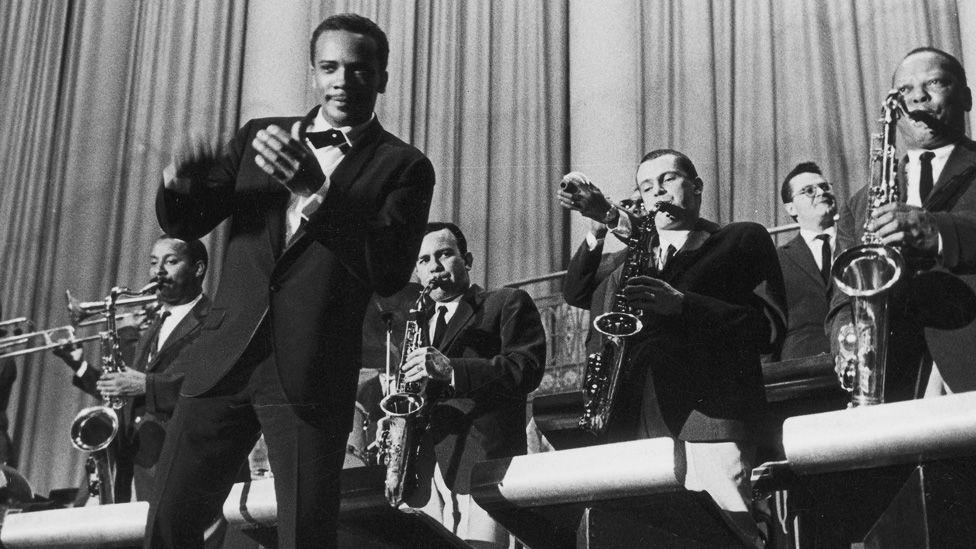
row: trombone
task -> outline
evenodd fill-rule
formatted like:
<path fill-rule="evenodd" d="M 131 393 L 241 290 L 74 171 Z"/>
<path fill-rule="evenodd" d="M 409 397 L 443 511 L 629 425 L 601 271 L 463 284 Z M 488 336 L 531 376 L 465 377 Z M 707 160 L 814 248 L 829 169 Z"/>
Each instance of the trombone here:
<path fill-rule="evenodd" d="M 71 295 L 70 291 L 66 291 L 70 321 L 70 325 L 24 333 L 33 328 L 33 322 L 24 317 L 0 321 L 0 336 L 9 331 L 14 335 L 0 337 L 0 359 L 30 354 L 56 348 L 64 344 L 81 343 L 100 339 L 100 333 L 78 338 L 75 332 L 78 328 L 108 324 L 106 301 L 80 302 Z M 115 307 L 143 307 L 139 310 L 115 315 L 114 321 L 141 318 L 142 323 L 155 315 L 156 303 L 156 295 L 141 295 L 117 299 Z"/>

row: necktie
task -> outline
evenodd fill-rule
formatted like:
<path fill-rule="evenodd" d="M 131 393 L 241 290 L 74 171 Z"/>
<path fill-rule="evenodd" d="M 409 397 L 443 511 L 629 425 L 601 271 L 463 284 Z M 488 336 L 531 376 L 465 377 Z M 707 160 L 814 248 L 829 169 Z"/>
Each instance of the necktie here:
<path fill-rule="evenodd" d="M 316 149 L 331 146 L 343 146 L 347 144 L 346 140 L 342 132 L 334 129 L 322 132 L 307 132 L 306 137 Z"/>
<path fill-rule="evenodd" d="M 665 267 L 670 261 L 676 253 L 676 249 L 673 245 L 669 244 L 666 250 L 659 256 L 658 265 L 658 272 L 663 271 Z"/>
<path fill-rule="evenodd" d="M 432 347 L 438 348 L 444 338 L 444 336 L 447 328 L 446 323 L 447 306 L 442 305 L 438 307 L 438 315 L 435 324 L 435 328 L 431 343 Z"/>
<path fill-rule="evenodd" d="M 933 187 L 933 179 L 932 166 L 931 162 L 935 155 L 932 151 L 925 151 L 920 156 L 920 169 L 919 188 L 920 200 L 923 204 L 931 192 Z"/>
<path fill-rule="evenodd" d="M 816 236 L 816 239 L 821 240 L 821 275 L 824 282 L 827 283 L 829 279 L 830 275 L 832 254 L 830 244 L 830 234 L 821 234 Z"/>
<path fill-rule="evenodd" d="M 164 322 L 171 314 L 169 310 L 165 310 L 160 312 L 156 320 L 151 328 L 150 340 L 148 346 L 147 366 L 154 359 L 157 353 L 159 345 L 159 336 Z"/>

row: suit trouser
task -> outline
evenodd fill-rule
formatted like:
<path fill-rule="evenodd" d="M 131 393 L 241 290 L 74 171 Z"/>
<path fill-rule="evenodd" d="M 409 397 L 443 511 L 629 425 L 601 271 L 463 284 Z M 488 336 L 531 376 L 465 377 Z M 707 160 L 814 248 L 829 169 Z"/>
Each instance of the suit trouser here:
<path fill-rule="evenodd" d="M 203 532 L 217 517 L 237 473 L 263 430 L 267 443 L 275 484 L 279 548 L 334 547 L 339 503 L 339 477 L 344 457 L 348 422 L 332 431 L 311 425 L 296 414 L 294 405 L 289 404 L 282 390 L 267 340 L 256 335 L 252 344 L 230 374 L 214 389 L 201 397 L 180 397 L 174 412 L 156 472 L 156 479 L 146 531 L 145 547 L 186 549 L 203 546 Z"/>

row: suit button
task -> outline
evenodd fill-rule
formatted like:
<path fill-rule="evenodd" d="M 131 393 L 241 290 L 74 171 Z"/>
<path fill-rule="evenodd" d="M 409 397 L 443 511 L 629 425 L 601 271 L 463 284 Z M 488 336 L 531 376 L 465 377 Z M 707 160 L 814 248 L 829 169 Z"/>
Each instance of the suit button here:
<path fill-rule="evenodd" d="M 270 291 L 274 293 L 278 292 L 280 289 L 280 285 L 277 283 L 271 283 L 269 287 Z"/>

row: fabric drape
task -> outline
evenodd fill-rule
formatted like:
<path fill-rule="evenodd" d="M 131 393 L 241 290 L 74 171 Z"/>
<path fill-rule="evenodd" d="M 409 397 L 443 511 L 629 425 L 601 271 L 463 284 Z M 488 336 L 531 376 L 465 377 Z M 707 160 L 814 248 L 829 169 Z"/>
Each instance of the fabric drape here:
<path fill-rule="evenodd" d="M 309 1 L 279 2 L 274 7 L 308 23 L 292 32 L 304 37 L 328 14 L 352 10 L 376 20 L 391 41 L 390 86 L 376 108 L 384 127 L 428 153 L 438 171 L 431 219 L 456 221 L 464 228 L 476 258 L 472 281 L 488 287 L 562 268 L 579 240 L 566 237 L 579 218 L 565 215 L 552 199 L 556 183 L 582 158 L 601 158 L 607 172 L 628 175 L 614 183 L 614 199 L 625 198 L 640 152 L 664 146 L 680 149 L 696 161 L 706 185 L 703 215 L 720 222 L 751 220 L 770 225 L 788 221 L 777 196 L 780 179 L 800 160 L 818 161 L 842 199 L 866 181 L 868 138 L 895 65 L 910 48 L 928 44 L 961 54 L 961 37 L 976 35 L 976 22 L 959 18 L 959 0 L 652 0 L 612 3 L 616 19 L 631 18 L 640 31 L 634 48 L 599 42 L 573 49 L 588 36 L 568 31 L 603 25 L 595 0 L 517 0 Z M 146 253 L 158 231 L 151 203 L 160 172 L 174 145 L 191 133 L 226 136 L 239 126 L 245 51 L 278 41 L 283 37 L 248 32 L 247 3 L 219 0 L 197 2 L 8 0 L 0 5 L 0 188 L 0 296 L 5 316 L 31 316 L 40 328 L 67 324 L 62 295 L 67 288 L 86 301 L 105 295 L 113 284 L 138 286 L 147 280 Z M 77 409 L 92 402 L 70 386 L 68 369 L 46 353 L 19 360 L 21 371 L 9 410 L 23 470 L 39 493 L 78 483 L 83 456 L 70 448 L 66 430 Z M 616 77 L 594 101 L 574 102 L 569 91 L 582 82 L 604 80 Z M 220 269 L 221 238 L 211 238 L 210 289 Z M 281 60 L 303 82 L 307 82 L 308 59 Z M 625 69 L 611 73 L 579 69 L 611 62 Z M 273 108 L 282 98 L 257 94 L 251 102 Z M 613 94 L 614 85 L 636 81 L 637 93 Z M 605 120 L 634 121 L 626 128 L 610 127 Z M 586 118 L 589 124 L 569 132 L 572 121 Z M 307 91 L 306 108 L 317 102 Z"/>
<path fill-rule="evenodd" d="M 152 199 L 173 145 L 190 132 L 224 135 L 236 128 L 243 29 L 242 9 L 230 0 L 200 3 L 20 0 L 0 3 L 4 47 L 0 53 L 1 89 L 0 179 L 0 267 L 5 315 L 32 317 L 39 329 L 69 324 L 63 293 L 67 288 L 84 301 L 105 296 L 113 285 L 140 287 L 149 280 L 148 252 L 159 231 Z M 54 488 L 79 485 L 84 455 L 70 447 L 67 430 L 76 412 L 93 401 L 70 384 L 70 370 L 48 352 L 19 359 L 21 373 L 10 407 L 13 435 L 19 447 L 21 469 L 39 494 Z M 97 344 L 85 345 L 88 359 L 98 355 Z M 219 258 L 220 250 L 211 246 L 211 256 Z"/>

